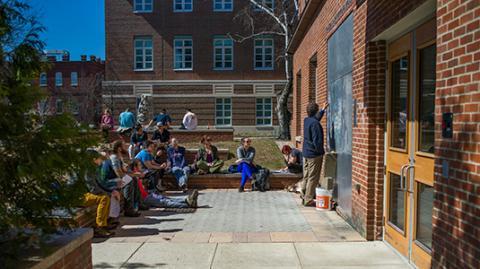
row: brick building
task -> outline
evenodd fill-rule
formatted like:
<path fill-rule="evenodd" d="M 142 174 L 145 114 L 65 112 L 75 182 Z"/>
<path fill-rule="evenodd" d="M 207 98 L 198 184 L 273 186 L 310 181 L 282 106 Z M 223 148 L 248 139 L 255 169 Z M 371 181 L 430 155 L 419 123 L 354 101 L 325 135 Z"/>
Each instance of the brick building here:
<path fill-rule="evenodd" d="M 337 182 L 336 195 L 339 213 L 369 240 L 385 240 L 418 268 L 480 268 L 480 14 L 480 2 L 475 0 L 397 0 L 311 0 L 300 1 L 301 17 L 289 51 L 294 54 L 294 67 L 295 81 L 292 132 L 292 137 L 302 137 L 306 103 L 315 100 L 320 104 L 328 99 L 331 105 L 323 123 L 327 128 L 327 147 L 337 153 Z"/>
<path fill-rule="evenodd" d="M 283 64 L 276 59 L 281 49 L 281 40 L 269 35 L 259 36 L 241 43 L 233 42 L 228 35 L 237 33 L 245 29 L 242 24 L 234 21 L 234 15 L 248 6 L 248 1 L 218 0 L 200 1 L 194 0 L 161 1 L 145 0 L 106 0 L 106 79 L 103 90 L 104 103 L 112 108 L 116 116 L 125 108 L 136 109 L 141 95 L 147 95 L 153 107 L 150 118 L 164 108 L 172 115 L 173 125 L 180 125 L 186 108 L 191 108 L 198 116 L 200 126 L 235 127 L 235 131 L 242 130 L 248 132 L 265 131 L 271 133 L 277 124 L 275 112 L 275 92 L 281 89 L 285 82 Z"/>
<path fill-rule="evenodd" d="M 40 74 L 38 85 L 47 91 L 48 98 L 44 101 L 38 104 L 38 109 L 41 113 L 52 114 L 60 114 L 65 112 L 69 112 L 80 122 L 92 124 L 98 123 L 101 112 L 101 85 L 104 75 L 104 62 L 92 55 L 88 60 L 86 55 L 82 55 L 80 61 L 71 61 L 68 51 L 47 51 L 46 58 L 50 65 L 48 71 Z"/>

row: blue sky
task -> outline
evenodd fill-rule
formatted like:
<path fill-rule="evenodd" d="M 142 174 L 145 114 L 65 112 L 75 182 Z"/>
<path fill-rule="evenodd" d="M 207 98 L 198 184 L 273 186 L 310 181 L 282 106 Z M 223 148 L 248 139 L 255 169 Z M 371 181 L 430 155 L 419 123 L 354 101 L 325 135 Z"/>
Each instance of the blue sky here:
<path fill-rule="evenodd" d="M 72 60 L 79 60 L 81 54 L 91 55 L 95 55 L 105 59 L 105 44 L 104 11 L 104 0 L 29 0 L 35 14 L 38 15 L 40 21 L 46 29 L 42 37 L 46 43 L 46 49 L 65 49 L 69 51 Z"/>

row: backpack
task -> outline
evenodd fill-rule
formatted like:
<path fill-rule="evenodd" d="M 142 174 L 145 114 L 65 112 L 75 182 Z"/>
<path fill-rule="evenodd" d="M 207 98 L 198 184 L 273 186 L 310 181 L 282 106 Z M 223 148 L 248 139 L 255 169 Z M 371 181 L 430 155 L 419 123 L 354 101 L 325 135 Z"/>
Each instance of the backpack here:
<path fill-rule="evenodd" d="M 270 183 L 268 177 L 270 175 L 270 171 L 269 170 L 265 168 L 260 168 L 262 169 L 259 169 L 258 173 L 255 174 L 255 178 L 252 182 L 252 191 L 253 191 L 257 190 L 262 192 L 266 191 L 270 189 Z"/>

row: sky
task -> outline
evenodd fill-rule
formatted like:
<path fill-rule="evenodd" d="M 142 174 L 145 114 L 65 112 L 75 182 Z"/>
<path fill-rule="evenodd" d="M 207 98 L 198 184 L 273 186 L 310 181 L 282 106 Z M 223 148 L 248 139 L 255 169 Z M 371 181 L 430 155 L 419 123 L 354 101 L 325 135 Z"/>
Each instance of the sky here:
<path fill-rule="evenodd" d="M 94 55 L 105 60 L 105 38 L 104 15 L 104 0 L 28 0 L 27 2 L 32 6 L 34 14 L 36 14 L 41 23 L 46 29 L 41 38 L 46 42 L 46 49 L 50 50 L 55 49 L 62 50 L 62 49 L 70 51 L 71 60 L 79 60 L 81 54 L 90 55 Z"/>

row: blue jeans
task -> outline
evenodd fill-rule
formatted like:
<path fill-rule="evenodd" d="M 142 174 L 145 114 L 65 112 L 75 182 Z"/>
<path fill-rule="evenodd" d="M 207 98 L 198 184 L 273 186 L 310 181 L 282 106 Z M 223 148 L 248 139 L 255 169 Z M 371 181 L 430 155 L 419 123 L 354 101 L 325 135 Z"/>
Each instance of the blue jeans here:
<path fill-rule="evenodd" d="M 183 187 L 187 185 L 188 181 L 188 175 L 190 172 L 190 168 L 187 166 L 182 168 L 178 167 L 173 167 L 172 169 L 172 173 L 175 177 L 178 185 L 179 187 Z"/>
<path fill-rule="evenodd" d="M 154 207 L 165 208 L 187 208 L 190 206 L 186 203 L 185 198 L 170 198 L 159 194 L 151 193 L 144 199 L 144 204 L 148 206 Z"/>
<path fill-rule="evenodd" d="M 243 162 L 238 165 L 238 172 L 241 172 L 241 182 L 240 187 L 243 188 L 246 183 L 247 180 L 252 178 L 253 177 L 253 173 L 257 172 L 257 168 L 252 165 L 248 163 L 244 162 Z"/>

